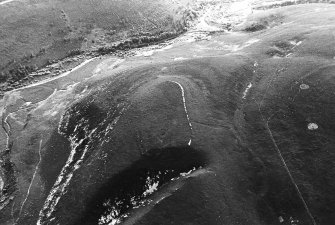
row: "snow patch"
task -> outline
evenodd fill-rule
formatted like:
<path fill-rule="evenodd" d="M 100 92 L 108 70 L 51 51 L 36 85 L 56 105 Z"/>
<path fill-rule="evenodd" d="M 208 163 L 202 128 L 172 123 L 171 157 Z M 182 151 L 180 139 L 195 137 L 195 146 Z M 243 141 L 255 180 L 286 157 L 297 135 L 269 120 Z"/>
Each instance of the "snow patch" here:
<path fill-rule="evenodd" d="M 141 56 L 148 57 L 153 55 L 154 51 L 155 50 L 150 50 L 148 51 L 144 51 L 138 54 L 137 56 Z"/>
<path fill-rule="evenodd" d="M 175 60 L 173 61 L 177 61 L 186 60 L 188 59 L 183 57 L 178 57 L 173 59 Z"/>
<path fill-rule="evenodd" d="M 289 220 L 290 220 L 290 224 L 293 225 L 298 225 L 300 221 L 297 219 L 292 218 L 294 217 L 290 217 Z"/>
<path fill-rule="evenodd" d="M 39 218 L 37 224 L 43 224 L 43 221 L 49 220 L 57 205 L 61 197 L 64 195 L 65 191 L 71 180 L 75 171 L 79 168 L 89 148 L 89 144 L 82 146 L 82 145 L 86 139 L 90 141 L 97 129 L 89 130 L 85 120 L 83 118 L 75 129 L 73 134 L 69 138 L 71 145 L 71 150 L 70 155 L 66 163 L 56 181 L 47 198 L 41 211 L 40 210 Z M 85 136 L 83 139 L 78 139 L 77 134 L 78 129 L 84 130 Z M 75 157 L 79 154 L 80 156 L 79 160 L 75 160 Z M 62 119 L 59 126 L 60 126 L 63 119 L 69 119 L 63 116 Z M 84 147 L 82 151 L 81 147 Z"/>
<path fill-rule="evenodd" d="M 153 179 L 152 179 L 149 177 L 147 177 L 146 183 L 147 187 L 147 191 L 146 189 L 145 192 L 143 194 L 144 197 L 153 193 L 157 190 L 159 185 L 159 181 L 154 182 Z"/>
<path fill-rule="evenodd" d="M 289 44 L 296 46 L 298 46 L 302 44 L 302 41 L 293 40 L 289 42 L 291 43 Z"/>
<path fill-rule="evenodd" d="M 191 122 L 190 119 L 187 108 L 186 104 L 185 93 L 183 86 L 178 82 L 174 81 L 169 81 L 176 84 L 180 87 L 182 94 L 183 103 L 184 107 L 184 111 L 185 111 L 189 126 L 191 131 L 191 136 L 193 133 L 193 127 Z M 188 143 L 188 145 L 191 145 L 191 139 Z"/>
<path fill-rule="evenodd" d="M 247 46 L 251 45 L 260 41 L 260 39 L 251 39 L 247 41 L 246 44 Z"/>
<path fill-rule="evenodd" d="M 315 123 L 309 123 L 308 125 L 308 129 L 311 130 L 317 130 L 319 128 L 317 124 Z"/>
<path fill-rule="evenodd" d="M 252 83 L 249 83 L 249 84 L 245 90 L 243 94 L 243 95 L 242 99 L 246 99 L 247 94 L 249 90 L 252 86 Z"/>
<path fill-rule="evenodd" d="M 195 166 L 193 169 L 185 173 L 181 173 L 179 174 L 183 177 L 185 177 L 189 175 L 196 170 Z"/>
<path fill-rule="evenodd" d="M 59 201 L 66 192 L 66 190 L 74 174 L 81 166 L 89 150 L 92 146 L 94 141 L 100 139 L 101 135 L 107 135 L 109 131 L 105 132 L 98 132 L 99 125 L 93 129 L 89 125 L 89 120 L 84 117 L 79 120 L 76 125 L 73 131 L 70 135 L 66 135 L 63 131 L 66 131 L 68 128 L 69 122 L 73 113 L 77 113 L 76 111 L 72 113 L 73 112 L 66 111 L 62 116 L 59 123 L 58 129 L 58 133 L 65 136 L 70 142 L 71 151 L 69 156 L 67 160 L 49 194 L 44 204 L 42 209 L 39 214 L 37 225 L 43 224 L 48 221 L 50 221 L 52 217 L 51 217 Z M 120 115 L 114 118 L 111 124 L 116 125 L 116 124 L 126 107 L 125 107 L 120 111 Z M 107 118 L 103 122 L 98 125 L 105 124 Z M 112 130 L 112 125 L 107 129 Z M 109 119 L 111 115 L 114 116 L 114 113 L 108 116 Z"/>
<path fill-rule="evenodd" d="M 300 89 L 305 90 L 309 89 L 310 88 L 309 85 L 305 84 L 301 84 L 300 87 Z"/>
<path fill-rule="evenodd" d="M 4 185 L 4 183 L 2 178 L 0 175 L 0 192 L 2 192 Z"/>

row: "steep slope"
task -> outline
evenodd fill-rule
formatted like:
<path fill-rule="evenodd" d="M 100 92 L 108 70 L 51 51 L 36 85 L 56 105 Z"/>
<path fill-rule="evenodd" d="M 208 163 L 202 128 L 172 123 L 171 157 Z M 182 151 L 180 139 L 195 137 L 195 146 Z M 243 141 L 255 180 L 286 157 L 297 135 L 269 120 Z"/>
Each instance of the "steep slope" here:
<path fill-rule="evenodd" d="M 5 224 L 218 224 L 314 224 L 332 225 L 335 218 L 332 210 L 335 206 L 334 184 L 333 121 L 334 47 L 334 34 L 335 5 L 311 4 L 256 11 L 234 20 L 228 32 L 197 30 L 206 26 L 218 26 L 208 22 L 218 14 L 206 14 L 200 25 L 163 48 L 150 47 L 137 51 L 135 56 L 123 59 L 107 56 L 93 59 L 62 76 L 7 93 L 3 100 L 1 141 L 2 178 L 4 182 L 0 203 L 0 223 Z M 230 5 L 229 12 L 238 12 Z"/>
<path fill-rule="evenodd" d="M 169 1 L 108 1 L 99 1 L 91 0 L 77 1 L 71 0 L 63 1 L 59 0 L 55 1 L 12 1 L 0 5 L 0 31 L 0 60 L 1 82 L 11 78 L 15 81 L 23 78 L 25 74 L 56 60 L 62 59 L 70 55 L 77 54 L 84 51 L 101 47 L 122 40 L 134 37 L 145 36 L 154 36 L 166 32 L 178 33 L 182 31 L 184 22 L 183 14 L 186 9 L 186 0 L 177 3 Z"/>

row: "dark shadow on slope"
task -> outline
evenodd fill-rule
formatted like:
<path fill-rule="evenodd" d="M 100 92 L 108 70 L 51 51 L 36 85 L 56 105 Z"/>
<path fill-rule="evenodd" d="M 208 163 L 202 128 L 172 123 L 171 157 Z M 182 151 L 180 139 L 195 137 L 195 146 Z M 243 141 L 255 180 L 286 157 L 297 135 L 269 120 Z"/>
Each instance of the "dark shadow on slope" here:
<path fill-rule="evenodd" d="M 167 183 L 173 178 L 179 177 L 181 173 L 189 171 L 193 169 L 205 166 L 207 161 L 204 154 L 188 146 L 186 147 L 179 147 L 160 149 L 153 149 L 149 151 L 139 160 L 123 171 L 113 177 L 92 196 L 90 202 L 86 207 L 86 211 L 81 219 L 74 224 L 108 224 L 112 221 L 118 220 L 122 220 L 129 210 L 142 206 L 149 202 L 146 198 L 151 194 L 150 187 L 158 188 Z"/>

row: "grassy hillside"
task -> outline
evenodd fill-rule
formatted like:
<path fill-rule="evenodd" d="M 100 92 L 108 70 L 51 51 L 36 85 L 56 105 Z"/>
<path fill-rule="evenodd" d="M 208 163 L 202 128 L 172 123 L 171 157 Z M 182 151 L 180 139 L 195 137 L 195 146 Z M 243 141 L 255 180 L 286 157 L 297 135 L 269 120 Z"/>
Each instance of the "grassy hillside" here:
<path fill-rule="evenodd" d="M 241 25 L 232 27 L 230 32 L 207 32 L 202 39 L 190 31 L 164 48 L 154 49 L 150 46 L 140 50 L 138 55 L 123 59 L 112 56 L 97 57 L 65 75 L 7 93 L 0 101 L 2 116 L 2 128 L 0 132 L 0 178 L 3 182 L 0 198 L 0 224 L 9 225 L 13 224 L 72 225 L 78 224 L 187 225 L 228 225 L 237 224 L 268 225 L 333 225 L 335 202 L 334 188 L 335 164 L 334 139 L 334 60 L 335 4 L 306 4 L 253 12 Z"/>
<path fill-rule="evenodd" d="M 99 1 L 95 0 L 57 0 L 53 1 L 32 0 L 28 1 L 14 1 L 0 6 L 0 82 L 6 80 L 11 69 L 11 74 L 16 74 L 19 66 L 22 74 L 33 70 L 44 65 L 49 62 L 63 58 L 70 54 L 79 50 L 86 50 L 100 47 L 112 42 L 131 37 L 142 35 L 156 35 L 162 32 L 178 32 L 182 26 L 179 21 L 182 17 L 183 4 L 177 4 L 173 2 L 160 0 L 156 1 L 144 0 L 140 1 L 136 0 L 117 0 L 112 1 L 106 0 Z M 20 72 L 17 79 L 21 79 Z"/>

